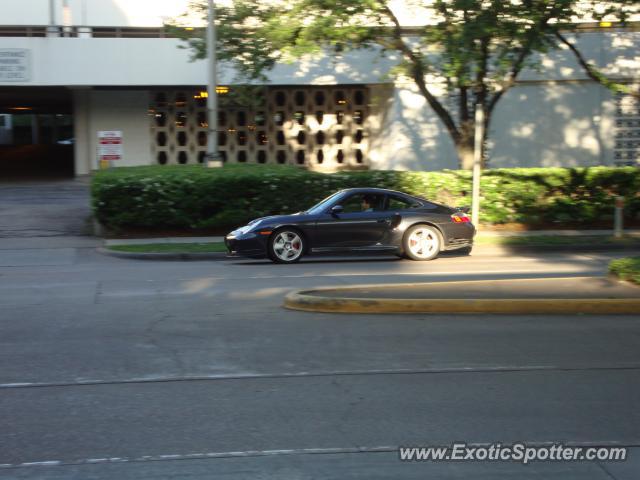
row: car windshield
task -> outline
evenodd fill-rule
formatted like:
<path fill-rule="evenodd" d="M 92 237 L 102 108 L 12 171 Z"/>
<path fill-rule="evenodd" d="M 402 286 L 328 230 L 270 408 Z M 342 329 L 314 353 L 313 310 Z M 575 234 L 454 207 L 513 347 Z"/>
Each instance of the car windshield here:
<path fill-rule="evenodd" d="M 343 193 L 340 191 L 335 193 L 324 199 L 306 211 L 306 213 L 311 214 L 317 214 L 322 212 L 330 202 L 332 202 L 335 198 Z"/>

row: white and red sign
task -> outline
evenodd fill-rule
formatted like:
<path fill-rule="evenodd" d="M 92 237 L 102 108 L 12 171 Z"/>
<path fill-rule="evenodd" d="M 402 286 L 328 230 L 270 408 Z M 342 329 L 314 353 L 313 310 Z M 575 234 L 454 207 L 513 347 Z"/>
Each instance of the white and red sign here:
<path fill-rule="evenodd" d="M 104 160 L 107 161 L 121 160 L 123 155 L 122 150 L 122 131 L 98 131 L 98 156 L 100 161 Z"/>

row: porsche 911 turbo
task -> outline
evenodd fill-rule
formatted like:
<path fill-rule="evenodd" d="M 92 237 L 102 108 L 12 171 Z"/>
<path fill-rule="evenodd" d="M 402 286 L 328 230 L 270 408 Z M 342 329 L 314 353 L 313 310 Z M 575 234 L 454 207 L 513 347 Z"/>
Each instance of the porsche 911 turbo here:
<path fill-rule="evenodd" d="M 414 260 L 432 260 L 443 250 L 457 250 L 463 253 L 470 253 L 476 229 L 464 211 L 429 201 L 425 199 L 396 191 L 376 188 L 353 188 L 338 191 L 307 210 L 293 214 L 270 216 L 256 219 L 228 234 L 225 238 L 226 247 L 231 254 L 254 258 L 268 258 L 277 263 L 296 263 L 302 256 L 316 253 L 349 252 L 386 252 Z"/>

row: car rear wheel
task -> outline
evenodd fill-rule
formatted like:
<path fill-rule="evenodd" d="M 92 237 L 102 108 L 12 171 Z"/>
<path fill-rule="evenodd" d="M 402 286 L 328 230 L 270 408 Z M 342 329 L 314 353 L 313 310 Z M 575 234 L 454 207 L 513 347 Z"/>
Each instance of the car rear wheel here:
<path fill-rule="evenodd" d="M 274 233 L 269 240 L 268 249 L 269 258 L 276 263 L 293 263 L 299 260 L 303 253 L 305 245 L 302 236 L 298 231 L 291 229 L 282 229 Z"/>
<path fill-rule="evenodd" d="M 403 246 L 406 256 L 411 259 L 421 261 L 434 259 L 439 254 L 442 244 L 441 236 L 436 228 L 426 225 L 416 225 L 409 228 L 405 234 L 403 241 Z"/>

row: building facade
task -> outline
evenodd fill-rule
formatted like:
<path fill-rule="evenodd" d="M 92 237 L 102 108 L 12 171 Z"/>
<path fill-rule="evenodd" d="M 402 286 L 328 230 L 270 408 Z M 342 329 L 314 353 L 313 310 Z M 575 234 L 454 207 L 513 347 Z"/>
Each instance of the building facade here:
<path fill-rule="evenodd" d="M 122 157 L 115 165 L 194 164 L 202 162 L 206 148 L 206 61 L 190 61 L 188 50 L 178 48 L 181 41 L 166 36 L 162 22 L 187 10 L 188 0 L 23 0 L 4 7 L 0 28 L 0 173 L 24 165 L 31 169 L 51 169 L 75 175 L 85 175 L 98 168 L 98 131 L 122 131 Z M 387 74 L 397 60 L 369 50 L 345 53 L 338 58 L 315 58 L 276 66 L 263 85 L 255 88 L 251 107 L 233 96 L 243 88 L 234 84 L 235 73 L 222 64 L 218 141 L 226 162 L 288 164 L 323 170 L 372 168 L 377 169 L 437 170 L 458 167 L 453 145 L 444 127 L 410 81 L 390 81 Z M 631 96 L 616 96 L 588 79 L 569 51 L 560 50 L 543 57 L 541 71 L 526 71 L 496 107 L 489 135 L 489 167 L 577 166 L 635 164 L 640 161 L 640 106 Z M 573 39 L 587 56 L 612 77 L 631 83 L 640 80 L 640 31 L 592 27 Z"/>

